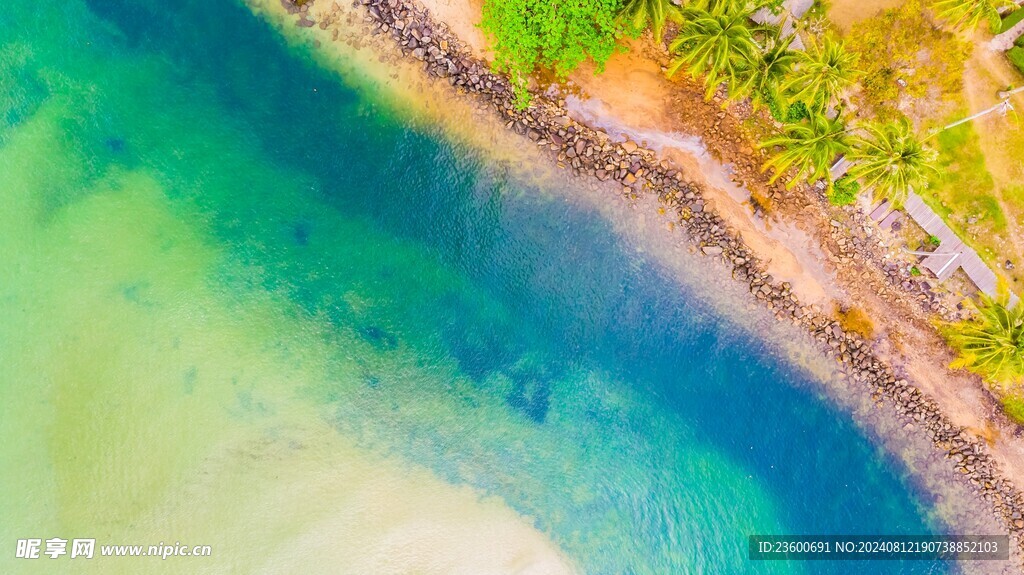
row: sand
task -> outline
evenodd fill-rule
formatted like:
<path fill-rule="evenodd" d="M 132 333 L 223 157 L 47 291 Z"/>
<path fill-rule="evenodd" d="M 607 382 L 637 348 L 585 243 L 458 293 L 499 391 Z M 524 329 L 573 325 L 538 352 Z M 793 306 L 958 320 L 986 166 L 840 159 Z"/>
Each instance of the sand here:
<path fill-rule="evenodd" d="M 844 32 L 849 32 L 853 25 L 870 18 L 887 9 L 901 5 L 904 0 L 833 0 L 828 7 L 828 18 Z"/>

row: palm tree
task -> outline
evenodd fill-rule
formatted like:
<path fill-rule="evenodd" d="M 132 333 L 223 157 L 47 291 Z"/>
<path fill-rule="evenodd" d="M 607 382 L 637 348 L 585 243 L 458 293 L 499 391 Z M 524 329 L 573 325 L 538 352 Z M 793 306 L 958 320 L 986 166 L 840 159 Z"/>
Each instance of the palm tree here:
<path fill-rule="evenodd" d="M 1017 40 L 1024 34 L 1024 18 L 1013 26 L 995 36 L 990 42 L 988 48 L 994 51 L 1006 51 L 1012 48 Z"/>
<path fill-rule="evenodd" d="M 899 121 L 867 124 L 862 127 L 864 134 L 854 136 L 852 150 L 848 157 L 853 164 L 849 171 L 851 177 L 863 180 L 866 188 L 874 189 L 877 196 L 888 198 L 896 207 L 903 204 L 909 190 L 923 188 L 929 176 L 937 173 L 935 166 L 937 153 L 924 145 L 914 132 L 909 121 L 905 117 Z"/>
<path fill-rule="evenodd" d="M 795 36 L 780 38 L 780 29 L 775 28 L 770 31 L 765 43 L 765 48 L 759 52 L 746 70 L 743 82 L 738 91 L 742 93 L 750 93 L 755 104 L 762 104 L 769 105 L 774 101 L 781 108 L 785 108 L 781 92 L 781 86 L 790 73 L 797 57 L 794 51 L 789 48 Z"/>
<path fill-rule="evenodd" d="M 1018 7 L 1013 0 L 938 0 L 932 4 L 932 8 L 938 13 L 939 17 L 947 22 L 949 26 L 956 30 L 976 29 L 982 20 L 987 20 L 990 31 L 996 31 L 1001 27 L 1000 10 L 1013 10 Z"/>
<path fill-rule="evenodd" d="M 759 48 L 754 39 L 749 18 L 752 13 L 751 6 L 743 0 L 702 0 L 698 5 L 683 9 L 684 23 L 679 34 L 670 46 L 670 51 L 678 55 L 668 70 L 669 77 L 673 75 L 685 64 L 693 77 L 704 76 L 706 88 L 706 99 L 710 100 L 715 91 L 722 82 L 726 82 L 731 97 L 741 96 L 738 81 L 743 71 L 757 56 Z"/>
<path fill-rule="evenodd" d="M 998 300 L 982 294 L 980 303 L 973 305 L 978 313 L 975 319 L 947 325 L 944 332 L 951 345 L 958 351 L 958 358 L 950 367 L 965 368 L 978 374 L 997 386 L 1004 388 L 1014 384 L 1019 384 L 1024 377 L 1024 305 L 1018 303 L 1010 309 L 1007 296 L 1003 293 Z"/>
<path fill-rule="evenodd" d="M 762 168 L 762 172 L 772 168 L 774 172 L 768 183 L 773 183 L 793 167 L 796 171 L 796 176 L 787 184 L 787 188 L 792 188 L 801 177 L 809 181 L 824 178 L 831 188 L 830 167 L 839 156 L 848 152 L 849 146 L 846 128 L 839 119 L 830 119 L 820 113 L 812 113 L 808 121 L 786 126 L 783 134 L 762 142 L 761 148 L 781 146 L 782 150 L 769 159 Z"/>
<path fill-rule="evenodd" d="M 681 9 L 670 0 L 626 0 L 620 11 L 620 15 L 627 27 L 639 33 L 650 24 L 656 43 L 660 44 L 662 40 L 662 34 L 666 20 L 681 21 Z"/>
<path fill-rule="evenodd" d="M 845 51 L 842 41 L 829 34 L 821 42 L 815 41 L 810 42 L 806 50 L 796 54 L 796 61 L 790 79 L 784 86 L 785 90 L 791 93 L 794 100 L 802 101 L 810 108 L 821 111 L 840 98 L 844 90 L 855 82 L 859 73 L 855 68 L 858 58 L 858 54 Z"/>

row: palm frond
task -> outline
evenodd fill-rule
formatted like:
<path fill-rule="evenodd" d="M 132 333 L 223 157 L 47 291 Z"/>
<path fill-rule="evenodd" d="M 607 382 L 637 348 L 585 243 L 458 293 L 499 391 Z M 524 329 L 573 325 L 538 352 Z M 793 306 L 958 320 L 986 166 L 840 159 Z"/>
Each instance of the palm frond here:
<path fill-rule="evenodd" d="M 792 188 L 801 178 L 812 181 L 822 178 L 831 185 L 830 167 L 839 156 L 848 152 L 849 148 L 847 133 L 844 124 L 838 119 L 830 120 L 824 114 L 814 113 L 807 121 L 786 126 L 783 134 L 762 142 L 761 148 L 781 147 L 782 149 L 770 158 L 762 167 L 762 171 L 771 170 L 775 171 L 768 182 L 773 183 L 791 169 L 795 170 L 795 177 L 787 184 L 787 188 Z"/>
<path fill-rule="evenodd" d="M 955 30 L 975 30 L 983 20 L 988 22 L 990 30 L 994 32 L 999 29 L 1001 20 L 1000 11 L 1005 9 L 1012 10 L 1019 8 L 1014 0 L 938 0 L 932 4 L 932 8 L 938 13 L 939 18 L 945 21 L 949 27 Z"/>
<path fill-rule="evenodd" d="M 1003 389 L 1015 388 L 1019 392 L 1024 379 L 1024 305 L 1019 303 L 1011 308 L 1008 303 L 1008 295 L 1004 292 L 996 299 L 981 293 L 979 302 L 975 304 L 976 318 L 943 326 L 943 332 L 949 342 L 958 351 L 958 357 L 952 366 L 965 368 L 980 375 L 997 387 Z"/>
<path fill-rule="evenodd" d="M 751 63 L 756 60 L 760 50 L 754 38 L 749 18 L 753 7 L 739 0 L 723 0 L 712 3 L 702 3 L 686 7 L 682 12 L 683 24 L 679 33 L 668 49 L 677 56 L 669 68 L 669 76 L 685 66 L 694 78 L 703 77 L 706 89 L 705 96 L 710 100 L 718 86 L 726 82 L 730 97 L 739 97 L 742 93 L 743 84 L 741 79 Z"/>
<path fill-rule="evenodd" d="M 937 174 L 935 166 L 937 152 L 925 146 L 913 131 L 909 121 L 904 118 L 899 122 L 874 123 L 863 126 L 865 134 L 853 137 L 853 147 L 849 157 L 854 163 L 849 172 L 852 177 L 862 179 L 865 187 L 875 190 L 876 197 L 886 197 L 896 206 L 902 205 L 910 189 L 923 189 L 930 176 Z"/>
<path fill-rule="evenodd" d="M 623 5 L 620 11 L 620 16 L 627 28 L 638 33 L 650 25 L 656 43 L 661 44 L 662 36 L 666 22 L 671 20 L 678 22 L 682 20 L 682 9 L 670 0 L 627 0 Z"/>
<path fill-rule="evenodd" d="M 795 101 L 802 101 L 810 108 L 821 111 L 840 99 L 843 92 L 857 80 L 859 72 L 856 68 L 858 57 L 856 53 L 846 51 L 842 41 L 828 34 L 822 41 L 810 41 L 806 50 L 797 53 L 790 78 L 783 87 Z"/>

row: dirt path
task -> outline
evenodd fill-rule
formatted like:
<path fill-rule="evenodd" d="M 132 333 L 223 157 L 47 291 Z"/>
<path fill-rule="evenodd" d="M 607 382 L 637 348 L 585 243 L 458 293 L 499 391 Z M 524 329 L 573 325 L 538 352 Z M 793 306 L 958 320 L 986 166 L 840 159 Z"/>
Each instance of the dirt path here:
<path fill-rule="evenodd" d="M 839 27 L 841 31 L 845 33 L 850 31 L 854 24 L 868 19 L 887 9 L 900 6 L 904 0 L 833 0 L 830 4 L 828 10 L 828 18 Z"/>

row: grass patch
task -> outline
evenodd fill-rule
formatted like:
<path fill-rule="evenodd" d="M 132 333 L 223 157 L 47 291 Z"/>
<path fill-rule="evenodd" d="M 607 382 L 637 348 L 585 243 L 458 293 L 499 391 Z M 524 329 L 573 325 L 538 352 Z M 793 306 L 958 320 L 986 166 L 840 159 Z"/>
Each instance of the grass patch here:
<path fill-rule="evenodd" d="M 1005 229 L 1005 218 L 994 196 L 994 181 L 986 167 L 978 136 L 971 124 L 964 124 L 940 133 L 935 140 L 935 146 L 939 153 L 938 174 L 932 178 L 929 193 L 922 194 L 928 203 L 942 215 L 951 226 L 956 227 L 960 223 L 948 217 L 954 213 L 961 216 L 975 215 L 995 232 Z"/>
<path fill-rule="evenodd" d="M 1007 51 L 1007 56 L 1011 63 L 1024 75 L 1024 47 L 1016 46 Z M 1020 12 L 1024 12 L 1024 9 L 1021 9 Z"/>
<path fill-rule="evenodd" d="M 1024 9 L 1017 9 L 1009 14 L 1004 18 L 1003 18 L 1001 26 L 997 34 L 1005 32 L 1014 26 L 1022 20 L 1024 20 Z"/>
<path fill-rule="evenodd" d="M 856 307 L 851 307 L 844 310 L 837 305 L 835 309 L 835 315 L 839 324 L 844 331 L 856 333 L 869 340 L 873 338 L 875 329 L 874 325 L 868 314 L 861 309 Z"/>
<path fill-rule="evenodd" d="M 1003 190 L 1003 198 L 1004 202 L 1010 204 L 1016 210 L 1020 210 L 1021 213 L 1024 213 L 1024 185 L 1016 185 L 1014 186 L 1009 186 Z"/>
<path fill-rule="evenodd" d="M 1001 399 L 1001 401 L 1004 411 L 1009 418 L 1019 424 L 1024 425 L 1024 397 L 1017 395 L 1007 395 Z"/>

